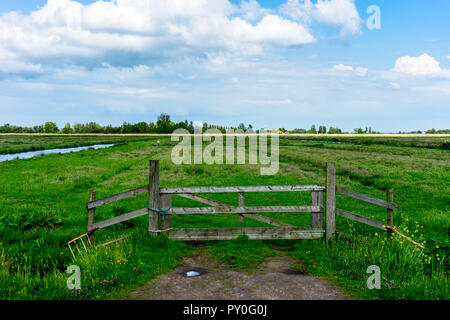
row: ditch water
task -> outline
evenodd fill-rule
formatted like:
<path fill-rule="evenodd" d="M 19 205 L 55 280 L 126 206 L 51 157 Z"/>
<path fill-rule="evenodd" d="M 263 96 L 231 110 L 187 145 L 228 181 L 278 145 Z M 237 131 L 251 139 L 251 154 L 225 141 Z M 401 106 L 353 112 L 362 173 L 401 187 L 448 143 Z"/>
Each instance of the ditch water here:
<path fill-rule="evenodd" d="M 112 144 L 97 144 L 99 145 L 94 145 L 78 147 L 68 148 L 62 148 L 42 150 L 25 152 L 12 154 L 0 154 L 0 162 L 17 159 L 26 159 L 41 155 L 49 154 L 66 153 L 76 152 L 89 149 L 91 148 L 96 149 L 108 148 L 114 145 Z"/>
<path fill-rule="evenodd" d="M 324 143 L 345 144 L 351 144 L 351 142 L 335 141 L 316 140 L 300 140 L 298 141 L 309 142 L 315 142 Z"/>

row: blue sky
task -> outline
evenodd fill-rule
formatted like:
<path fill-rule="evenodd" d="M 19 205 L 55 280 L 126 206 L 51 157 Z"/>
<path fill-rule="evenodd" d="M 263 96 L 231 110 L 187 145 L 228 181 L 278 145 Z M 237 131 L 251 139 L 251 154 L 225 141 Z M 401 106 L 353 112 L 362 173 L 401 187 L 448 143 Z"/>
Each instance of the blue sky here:
<path fill-rule="evenodd" d="M 356 127 L 367 126 L 384 132 L 450 128 L 450 24 L 448 20 L 450 1 L 398 0 L 394 1 L 336 0 L 240 1 L 216 0 L 168 1 L 147 0 L 87 1 L 58 0 L 48 1 L 17 0 L 0 2 L 0 122 L 28 126 L 54 120 L 59 124 L 93 121 L 103 124 L 119 125 L 123 122 L 154 121 L 160 112 L 170 113 L 176 122 L 186 119 L 235 126 L 241 122 L 263 128 L 309 128 L 311 124 L 333 126 L 349 131 Z M 370 5 L 378 5 L 381 15 L 381 30 L 369 30 L 365 22 L 370 15 L 366 11 Z"/>

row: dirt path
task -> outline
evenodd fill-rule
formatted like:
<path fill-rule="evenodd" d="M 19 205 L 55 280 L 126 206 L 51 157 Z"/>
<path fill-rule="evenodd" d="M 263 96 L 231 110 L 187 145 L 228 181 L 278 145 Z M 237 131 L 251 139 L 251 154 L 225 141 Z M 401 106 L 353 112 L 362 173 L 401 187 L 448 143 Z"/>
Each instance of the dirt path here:
<path fill-rule="evenodd" d="M 298 262 L 287 256 L 278 256 L 265 259 L 257 269 L 251 273 L 229 269 L 226 264 L 214 262 L 203 256 L 196 256 L 184 258 L 184 265 L 167 274 L 160 275 L 146 285 L 131 292 L 128 298 L 143 300 L 225 300 L 256 300 L 260 299 L 275 300 L 309 300 L 313 299 L 324 300 L 341 300 L 350 298 L 326 281 L 303 273 Z M 200 271 L 202 275 L 195 277 L 186 277 L 184 273 L 190 270 Z"/>

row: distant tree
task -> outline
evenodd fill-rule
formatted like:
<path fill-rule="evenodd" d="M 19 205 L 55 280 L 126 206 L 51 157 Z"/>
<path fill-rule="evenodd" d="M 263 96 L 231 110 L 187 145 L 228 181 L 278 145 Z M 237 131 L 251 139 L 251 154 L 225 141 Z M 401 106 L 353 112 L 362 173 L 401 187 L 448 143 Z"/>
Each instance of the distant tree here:
<path fill-rule="evenodd" d="M 165 113 L 161 113 L 158 117 L 158 122 L 160 122 L 167 123 L 171 121 L 170 119 L 170 115 L 169 115 Z"/>
<path fill-rule="evenodd" d="M 306 133 L 309 131 L 305 129 L 300 129 L 296 128 L 288 132 L 291 133 Z"/>
<path fill-rule="evenodd" d="M 37 126 L 33 126 L 33 132 L 36 133 L 43 133 L 44 131 L 44 126 L 42 125 L 35 125 Z"/>
<path fill-rule="evenodd" d="M 44 132 L 47 133 L 57 133 L 59 130 L 57 124 L 53 122 L 46 122 L 44 126 Z"/>
<path fill-rule="evenodd" d="M 86 133 L 102 133 L 104 131 L 103 127 L 99 124 L 95 122 L 90 122 L 85 125 L 85 129 Z"/>
<path fill-rule="evenodd" d="M 338 128 L 333 128 L 335 127 L 330 126 L 328 132 L 330 134 L 337 134 L 342 133 L 342 130 Z"/>
<path fill-rule="evenodd" d="M 108 125 L 103 128 L 105 134 L 106 133 L 119 133 L 121 132 L 121 128 L 119 127 L 113 127 L 112 125 Z"/>
<path fill-rule="evenodd" d="M 156 123 L 156 131 L 159 133 L 171 133 L 173 130 L 174 124 L 170 119 L 170 115 L 163 113 L 161 113 L 158 118 L 157 122 Z"/>
<path fill-rule="evenodd" d="M 325 134 L 327 130 L 326 131 L 326 126 L 319 126 L 319 128 L 318 133 L 321 134 Z"/>
<path fill-rule="evenodd" d="M 362 134 L 363 133 L 363 129 L 360 127 L 361 128 L 356 128 L 354 129 L 354 133 L 358 134 Z"/>
<path fill-rule="evenodd" d="M 61 131 L 66 134 L 73 133 L 73 129 L 71 127 L 70 123 L 66 123 L 66 124 L 62 130 Z"/>
<path fill-rule="evenodd" d="M 149 125 L 149 132 L 151 133 L 155 133 L 157 132 L 155 123 L 154 122 L 150 122 Z"/>
<path fill-rule="evenodd" d="M 244 131 L 246 131 L 246 127 L 244 123 L 241 123 L 238 125 L 238 129 L 240 129 Z"/>
<path fill-rule="evenodd" d="M 149 133 L 150 131 L 149 125 L 145 122 L 140 122 L 136 124 L 134 124 L 136 133 Z"/>
<path fill-rule="evenodd" d="M 83 131 L 84 126 L 82 124 L 76 123 L 73 125 L 73 129 L 75 133 L 83 133 L 84 129 Z"/>
<path fill-rule="evenodd" d="M 316 134 L 317 132 L 315 125 L 312 125 L 309 131 L 307 132 L 310 133 Z"/>

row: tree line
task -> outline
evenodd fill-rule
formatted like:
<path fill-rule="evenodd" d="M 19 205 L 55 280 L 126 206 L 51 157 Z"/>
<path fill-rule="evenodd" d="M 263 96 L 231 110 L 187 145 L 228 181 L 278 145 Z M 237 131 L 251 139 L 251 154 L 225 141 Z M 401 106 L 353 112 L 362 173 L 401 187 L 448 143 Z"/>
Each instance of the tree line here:
<path fill-rule="evenodd" d="M 189 133 L 194 133 L 194 125 L 192 121 L 185 120 L 177 123 L 171 120 L 171 116 L 165 113 L 161 113 L 158 117 L 157 121 L 148 123 L 143 121 L 135 123 L 123 122 L 123 124 L 119 126 L 113 126 L 111 125 L 103 126 L 95 122 L 89 122 L 84 124 L 75 123 L 72 127 L 70 123 L 66 123 L 64 127 L 59 128 L 55 122 L 49 121 L 44 124 L 31 127 L 25 127 L 6 124 L 0 127 L 0 133 L 61 133 L 65 134 L 78 133 L 128 134 L 132 133 L 134 134 L 145 133 L 164 134 L 171 133 L 177 129 L 186 129 Z M 203 122 L 202 125 L 202 132 L 212 128 L 217 129 L 225 134 L 227 129 L 241 129 L 243 132 L 253 128 L 250 123 L 247 127 L 243 122 L 237 127 L 228 127 L 210 124 Z"/>
<path fill-rule="evenodd" d="M 184 129 L 191 133 L 194 133 L 194 126 L 193 122 L 188 120 L 177 122 L 172 121 L 169 114 L 161 113 L 158 117 L 157 121 L 148 123 L 143 121 L 135 123 L 124 122 L 119 126 L 113 126 L 111 125 L 103 126 L 95 122 L 89 122 L 84 124 L 76 123 L 72 126 L 68 123 L 60 129 L 55 122 L 48 121 L 44 124 L 31 127 L 24 127 L 7 124 L 0 126 L 0 133 L 61 133 L 65 134 L 76 133 L 85 133 L 126 134 L 132 133 L 137 134 L 142 133 L 169 134 L 178 129 Z M 345 133 L 341 129 L 331 126 L 327 129 L 326 125 L 321 125 L 316 128 L 316 125 L 312 125 L 310 129 L 300 129 L 286 130 L 284 127 L 277 130 L 269 130 L 273 132 L 308 134 L 336 134 Z M 205 122 L 202 125 L 202 132 L 212 128 L 216 129 L 224 133 L 230 129 L 234 130 L 238 129 L 244 131 L 253 130 L 253 127 L 250 123 L 247 127 L 244 123 L 240 123 L 237 127 L 231 127 L 209 124 Z M 424 132 L 420 131 L 403 132 L 399 131 L 398 134 L 407 133 L 445 134 L 450 134 L 450 129 L 437 130 L 433 128 Z M 353 129 L 354 134 L 375 134 L 380 133 L 369 127 Z M 254 132 L 261 133 L 258 129 Z"/>

